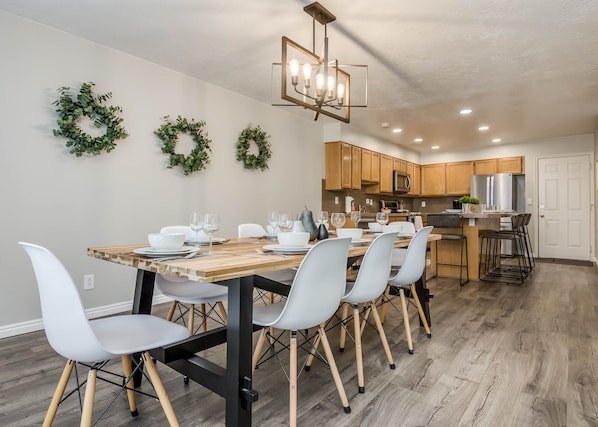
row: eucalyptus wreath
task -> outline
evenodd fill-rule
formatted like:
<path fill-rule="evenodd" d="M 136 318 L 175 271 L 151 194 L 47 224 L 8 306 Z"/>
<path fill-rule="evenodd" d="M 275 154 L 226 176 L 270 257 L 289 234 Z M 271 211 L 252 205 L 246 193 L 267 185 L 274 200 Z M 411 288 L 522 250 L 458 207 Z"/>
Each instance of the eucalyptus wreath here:
<path fill-rule="evenodd" d="M 237 156 L 237 160 L 243 162 L 246 169 L 259 169 L 263 170 L 268 169 L 267 161 L 271 158 L 269 135 L 258 126 L 254 127 L 249 123 L 249 126 L 242 131 L 238 139 L 236 150 Z M 253 141 L 256 144 L 259 150 L 258 156 L 248 152 L 250 146 Z"/>
<path fill-rule="evenodd" d="M 128 134 L 121 124 L 123 120 L 119 115 L 123 109 L 118 106 L 107 106 L 103 104 L 112 96 L 111 92 L 101 95 L 94 95 L 92 90 L 94 82 L 83 83 L 77 96 L 74 100 L 68 86 L 57 89 L 61 97 L 52 104 L 57 106 L 56 111 L 59 115 L 57 122 L 59 129 L 53 129 L 54 136 L 62 136 L 67 138 L 66 146 L 70 148 L 70 153 L 79 157 L 86 153 L 98 155 L 103 151 L 110 152 L 116 147 L 115 140 L 127 138 Z M 81 116 L 88 117 L 97 128 L 106 127 L 106 134 L 94 137 L 82 131 L 77 122 Z"/>
<path fill-rule="evenodd" d="M 170 120 L 169 116 L 164 116 L 165 123 L 154 132 L 162 141 L 163 145 L 161 149 L 162 152 L 169 155 L 169 164 L 168 168 L 172 168 L 178 165 L 182 165 L 184 175 L 189 175 L 190 173 L 204 169 L 210 162 L 208 152 L 212 152 L 210 146 L 211 141 L 208 137 L 207 132 L 204 131 L 205 121 L 188 120 L 184 117 L 178 116 L 175 121 Z M 189 134 L 197 145 L 187 156 L 183 154 L 175 152 L 176 145 L 179 133 L 185 133 Z"/>

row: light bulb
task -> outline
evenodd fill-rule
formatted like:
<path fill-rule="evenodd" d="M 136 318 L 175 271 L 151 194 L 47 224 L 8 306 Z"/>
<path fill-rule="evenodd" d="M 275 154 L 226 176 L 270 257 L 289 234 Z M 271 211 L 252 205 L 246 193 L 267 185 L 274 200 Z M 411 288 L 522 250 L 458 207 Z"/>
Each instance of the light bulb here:
<path fill-rule="evenodd" d="M 291 82 L 295 87 L 298 83 L 299 63 L 296 59 L 291 59 L 293 60 L 289 61 L 289 66 L 291 78 Z"/>
<path fill-rule="evenodd" d="M 324 82 L 325 78 L 323 74 L 322 73 L 318 73 L 316 76 L 316 92 L 318 97 L 320 97 L 321 96 L 324 89 Z"/>
<path fill-rule="evenodd" d="M 334 97 L 335 83 L 335 78 L 332 76 L 328 76 L 327 85 L 327 94 L 328 98 L 332 98 Z"/>
<path fill-rule="evenodd" d="M 337 87 L 337 96 L 338 104 L 341 105 L 342 105 L 344 101 L 345 89 L 345 85 L 341 83 L 339 83 Z"/>
<path fill-rule="evenodd" d="M 309 89 L 311 85 L 311 77 L 312 69 L 310 64 L 306 62 L 303 66 L 304 86 L 307 89 Z"/>

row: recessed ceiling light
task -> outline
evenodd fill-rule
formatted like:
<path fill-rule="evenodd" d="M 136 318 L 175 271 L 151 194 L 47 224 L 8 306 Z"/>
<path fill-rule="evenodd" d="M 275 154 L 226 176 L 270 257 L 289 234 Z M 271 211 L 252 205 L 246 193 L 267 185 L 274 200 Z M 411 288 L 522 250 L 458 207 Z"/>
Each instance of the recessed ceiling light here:
<path fill-rule="evenodd" d="M 496 138 L 492 139 L 493 144 L 494 143 L 498 143 L 502 141 L 502 139 L 500 138 Z"/>
<path fill-rule="evenodd" d="M 439 146 L 435 145 L 431 147 L 433 150 L 436 150 L 440 148 Z"/>
<path fill-rule="evenodd" d="M 414 141 L 415 143 L 419 143 L 423 142 L 423 138 L 415 138 Z"/>
<path fill-rule="evenodd" d="M 383 122 L 382 124 L 381 122 L 381 127 L 383 128 L 387 128 L 389 127 L 389 123 L 387 122 Z"/>
<path fill-rule="evenodd" d="M 402 129 L 400 128 L 394 128 L 392 131 L 392 132 L 397 133 L 403 132 L 402 131 Z"/>
<path fill-rule="evenodd" d="M 468 114 L 472 113 L 472 110 L 468 108 L 465 108 L 460 111 L 460 114 L 464 115 L 468 115 Z"/>
<path fill-rule="evenodd" d="M 478 129 L 481 131 L 487 131 L 489 128 L 489 126 L 485 125 L 481 126 Z"/>

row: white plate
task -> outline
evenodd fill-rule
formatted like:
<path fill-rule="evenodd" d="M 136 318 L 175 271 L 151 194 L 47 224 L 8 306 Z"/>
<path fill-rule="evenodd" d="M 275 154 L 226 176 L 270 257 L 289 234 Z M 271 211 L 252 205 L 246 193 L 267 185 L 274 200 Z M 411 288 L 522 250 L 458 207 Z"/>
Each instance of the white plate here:
<path fill-rule="evenodd" d="M 151 247 L 146 247 L 134 249 L 133 252 L 137 254 L 146 256 L 151 257 L 160 257 L 174 255 L 184 255 L 199 251 L 199 248 L 195 247 L 184 246 L 179 249 L 175 250 L 163 250 L 155 249 Z"/>
<path fill-rule="evenodd" d="M 287 254 L 297 254 L 304 253 L 308 252 L 312 245 L 308 245 L 301 247 L 293 247 L 283 246 L 279 244 L 274 244 L 270 245 L 266 245 L 262 248 L 276 253 Z"/>
<path fill-rule="evenodd" d="M 444 210 L 448 213 L 462 213 L 462 209 L 446 209 Z"/>
<path fill-rule="evenodd" d="M 358 245 L 367 244 L 371 242 L 371 240 L 369 239 L 354 239 L 349 242 L 353 245 Z"/>
<path fill-rule="evenodd" d="M 189 240 L 185 243 L 193 245 L 209 245 L 209 240 L 205 240 L 197 241 Z M 213 244 L 220 244 L 228 241 L 228 239 L 220 237 L 214 237 L 212 241 Z"/>

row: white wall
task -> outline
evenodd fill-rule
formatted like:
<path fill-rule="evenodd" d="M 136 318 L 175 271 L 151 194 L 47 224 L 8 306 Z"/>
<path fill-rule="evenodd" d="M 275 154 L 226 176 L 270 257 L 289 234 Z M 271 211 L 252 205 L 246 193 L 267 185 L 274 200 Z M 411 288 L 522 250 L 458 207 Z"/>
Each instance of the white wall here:
<path fill-rule="evenodd" d="M 81 290 L 83 274 L 95 274 L 95 290 L 81 292 L 85 306 L 90 309 L 114 305 L 130 307 L 135 274 L 133 269 L 93 259 L 86 255 L 86 247 L 146 242 L 146 234 L 168 224 L 187 224 L 192 210 L 215 211 L 221 213 L 223 225 L 219 235 L 234 236 L 239 222 L 266 223 L 267 211 L 275 209 L 299 213 L 305 204 L 315 211 L 320 208 L 323 167 L 322 124 L 298 117 L 284 109 L 262 104 L 171 70 L 59 31 L 0 12 L 0 50 L 2 77 L 0 81 L 0 118 L 0 176 L 2 203 L 0 214 L 2 233 L 0 244 L 0 269 L 3 275 L 0 305 L 0 337 L 38 328 L 40 315 L 38 296 L 32 268 L 24 251 L 17 246 L 17 241 L 27 241 L 47 246 L 64 262 Z M 58 98 L 57 88 L 68 85 L 77 93 L 81 82 L 96 82 L 95 93 L 113 92 L 112 104 L 123 107 L 124 126 L 130 135 L 112 153 L 78 158 L 67 153 L 64 140 L 51 135 L 57 117 L 52 102 Z M 212 141 L 211 163 L 206 170 L 185 177 L 179 169 L 166 169 L 168 157 L 160 152 L 161 142 L 152 132 L 162 124 L 161 117 L 179 115 L 206 121 L 208 134 Z M 239 132 L 249 124 L 259 125 L 271 135 L 273 157 L 266 172 L 245 170 L 235 158 L 235 147 Z M 182 136 L 179 149 L 183 152 L 188 141 Z"/>

